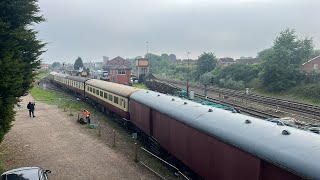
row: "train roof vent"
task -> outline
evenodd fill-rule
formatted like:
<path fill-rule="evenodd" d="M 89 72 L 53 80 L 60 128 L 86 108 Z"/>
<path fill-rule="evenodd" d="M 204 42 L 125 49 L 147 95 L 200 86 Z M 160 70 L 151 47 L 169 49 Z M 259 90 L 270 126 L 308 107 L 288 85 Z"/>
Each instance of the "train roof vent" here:
<path fill-rule="evenodd" d="M 188 102 L 184 102 L 184 105 L 188 104 L 186 103 Z"/>
<path fill-rule="evenodd" d="M 172 101 L 175 101 L 174 97 L 173 99 L 172 97 Z"/>
<path fill-rule="evenodd" d="M 161 94 L 156 95 L 159 97 L 160 95 Z"/>
<path fill-rule="evenodd" d="M 213 110 L 211 109 L 209 109 L 208 112 L 213 112 Z"/>
<path fill-rule="evenodd" d="M 245 124 L 250 124 L 251 122 L 251 121 L 247 119 L 246 121 L 245 119 Z"/>
<path fill-rule="evenodd" d="M 147 90 L 146 93 L 149 93 Z"/>
<path fill-rule="evenodd" d="M 283 130 L 282 133 L 284 135 L 290 135 L 291 133 L 287 130 Z"/>
<path fill-rule="evenodd" d="M 277 121 L 277 125 L 282 126 L 286 125 L 283 123 L 285 122 L 280 121 Z"/>

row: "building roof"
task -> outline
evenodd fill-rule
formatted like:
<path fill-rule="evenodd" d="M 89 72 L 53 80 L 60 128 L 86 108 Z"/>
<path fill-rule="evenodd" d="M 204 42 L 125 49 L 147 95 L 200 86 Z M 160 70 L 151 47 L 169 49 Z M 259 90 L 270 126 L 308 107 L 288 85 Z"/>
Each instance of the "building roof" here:
<path fill-rule="evenodd" d="M 105 63 L 107 64 L 103 66 L 104 71 L 105 70 L 112 69 L 110 68 L 115 69 L 111 67 L 117 66 L 124 65 L 128 68 L 131 69 L 131 63 L 127 60 L 124 59 L 119 56 L 117 56 L 117 57 L 110 60 Z"/>
<path fill-rule="evenodd" d="M 233 58 L 227 57 L 223 58 L 219 58 L 219 61 L 223 63 L 227 63 L 230 62 L 228 63 L 235 62 Z"/>
<path fill-rule="evenodd" d="M 110 66 L 109 69 L 112 70 L 121 70 L 125 69 L 126 70 L 130 70 L 131 68 L 125 65 L 113 65 L 115 66 Z"/>
<path fill-rule="evenodd" d="M 119 56 L 117 56 L 117 57 L 110 60 L 106 62 L 106 65 L 125 65 L 129 67 L 131 67 L 131 63 L 127 60 L 124 59 Z"/>
<path fill-rule="evenodd" d="M 304 65 L 319 58 L 320 58 L 320 55 L 316 57 L 312 59 L 311 59 L 301 65 Z"/>

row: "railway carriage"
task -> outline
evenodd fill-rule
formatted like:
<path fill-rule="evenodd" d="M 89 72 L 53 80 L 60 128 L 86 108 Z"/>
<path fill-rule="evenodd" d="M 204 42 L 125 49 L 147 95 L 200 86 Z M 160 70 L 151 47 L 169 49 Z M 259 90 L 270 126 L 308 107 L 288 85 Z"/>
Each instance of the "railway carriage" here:
<path fill-rule="evenodd" d="M 129 109 L 129 98 L 131 94 L 135 92 L 141 90 L 136 88 L 119 84 L 104 81 L 93 79 L 89 79 L 91 80 L 86 81 L 85 92 L 85 96 L 93 100 L 97 103 L 102 106 L 104 112 L 109 111 L 110 111 L 118 115 L 126 120 L 130 120 Z"/>
<path fill-rule="evenodd" d="M 110 111 L 129 121 L 140 130 L 177 159 L 205 179 L 251 179 L 255 180 L 300 179 L 320 179 L 320 145 L 319 135 L 286 126 L 282 126 L 256 118 L 199 104 L 183 99 L 151 91 L 143 90 L 127 86 L 94 79 L 85 80 L 58 74 L 53 74 L 54 81 L 59 85 L 76 92 L 83 89 L 83 95 L 96 104 L 105 112 Z"/>
<path fill-rule="evenodd" d="M 53 79 L 56 84 L 61 87 L 65 88 L 66 80 L 66 76 L 68 75 L 62 74 L 56 73 L 58 74 L 53 74 Z"/>
<path fill-rule="evenodd" d="M 67 76 L 65 77 L 66 81 L 65 79 L 65 84 L 66 88 L 76 93 L 77 94 L 82 96 L 83 98 L 85 94 L 84 88 L 85 90 L 85 81 L 89 80 L 86 78 L 77 77 L 73 76 Z"/>
<path fill-rule="evenodd" d="M 276 124 L 256 118 L 216 108 L 210 109 L 210 107 L 202 105 L 186 100 L 150 91 L 143 90 L 132 94 L 130 102 L 130 114 L 132 123 L 148 135 L 152 137 L 165 149 L 191 169 L 205 179 L 221 179 L 226 180 L 241 179 L 260 180 L 301 179 L 305 178 L 316 179 L 320 179 L 320 152 L 319 135 L 286 126 L 280 126 Z"/>

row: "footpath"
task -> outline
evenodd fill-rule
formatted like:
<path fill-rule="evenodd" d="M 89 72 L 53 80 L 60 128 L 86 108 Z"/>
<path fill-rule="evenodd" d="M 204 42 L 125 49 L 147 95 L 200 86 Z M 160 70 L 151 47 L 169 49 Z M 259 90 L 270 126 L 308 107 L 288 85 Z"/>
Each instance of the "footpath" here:
<path fill-rule="evenodd" d="M 0 150 L 5 162 L 6 168 L 10 169 L 25 166 L 39 166 L 45 169 L 49 169 L 53 172 L 49 175 L 50 179 L 89 180 L 116 180 L 121 179 L 136 180 L 159 179 L 140 165 L 135 163 L 127 158 L 120 155 L 113 149 L 88 134 L 76 124 L 74 117 L 67 116 L 67 114 L 55 106 L 44 104 L 46 103 L 36 102 L 35 109 L 35 118 L 29 117 L 29 113 L 26 107 L 29 101 L 33 101 L 32 97 L 29 95 L 24 97 L 20 108 L 16 108 L 17 114 L 12 128 L 0 146 Z"/>

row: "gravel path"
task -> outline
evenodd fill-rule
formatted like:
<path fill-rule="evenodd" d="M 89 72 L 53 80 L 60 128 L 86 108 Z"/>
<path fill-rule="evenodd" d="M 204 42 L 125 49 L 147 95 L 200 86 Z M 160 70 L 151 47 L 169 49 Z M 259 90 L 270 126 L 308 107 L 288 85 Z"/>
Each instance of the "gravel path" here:
<path fill-rule="evenodd" d="M 75 117 L 69 117 L 66 113 L 54 106 L 48 105 L 40 102 L 36 102 L 35 118 L 29 117 L 28 112 L 26 108 L 27 102 L 34 99 L 29 95 L 23 98 L 22 107 L 17 109 L 17 113 L 16 120 L 11 130 L 6 136 L 0 147 L 1 154 L 4 159 L 7 169 L 14 168 L 21 166 L 39 166 L 52 171 L 50 175 L 50 179 L 131 179 L 158 179 L 153 174 L 140 165 L 133 162 L 130 158 L 117 154 L 116 150 L 108 147 L 102 142 L 87 133 L 88 129 L 80 127 L 75 121 Z"/>

